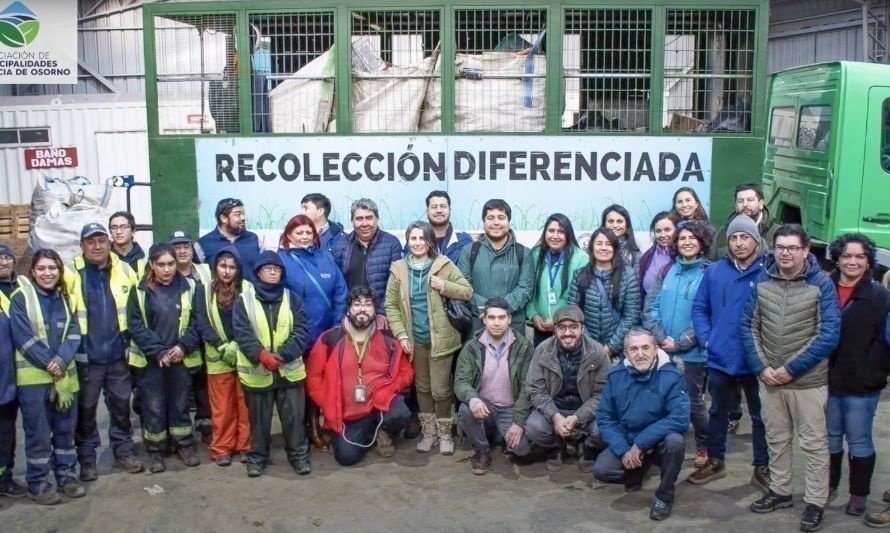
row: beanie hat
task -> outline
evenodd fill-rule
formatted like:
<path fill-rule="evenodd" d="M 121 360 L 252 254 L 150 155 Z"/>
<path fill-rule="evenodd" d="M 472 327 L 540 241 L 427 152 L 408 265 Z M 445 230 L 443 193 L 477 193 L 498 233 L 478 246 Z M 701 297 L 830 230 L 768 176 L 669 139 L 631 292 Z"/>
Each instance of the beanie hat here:
<path fill-rule="evenodd" d="M 15 254 L 12 249 L 11 247 L 4 243 L 0 243 L 0 255 L 7 255 L 12 256 L 15 260 Z"/>
<path fill-rule="evenodd" d="M 726 233 L 727 241 L 732 234 L 739 232 L 747 233 L 756 242 L 760 245 L 761 237 L 757 225 L 749 216 L 742 214 L 738 214 L 729 224 Z"/>
<path fill-rule="evenodd" d="M 267 250 L 261 253 L 254 264 L 254 275 L 257 275 L 262 267 L 268 265 L 274 265 L 280 267 L 284 272 L 285 268 L 283 261 L 275 251 Z"/>

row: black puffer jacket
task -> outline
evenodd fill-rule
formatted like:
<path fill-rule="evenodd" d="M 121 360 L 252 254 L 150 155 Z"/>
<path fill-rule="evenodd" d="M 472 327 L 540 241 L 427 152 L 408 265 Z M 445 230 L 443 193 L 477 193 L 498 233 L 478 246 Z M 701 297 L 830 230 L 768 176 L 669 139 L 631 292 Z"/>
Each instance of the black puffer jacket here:
<path fill-rule="evenodd" d="M 829 393 L 861 395 L 870 394 L 881 390 L 886 386 L 890 367 L 890 350 L 885 339 L 885 327 L 890 304 L 890 296 L 880 283 L 872 279 L 867 273 L 855 288 L 842 313 L 840 343 L 829 356 L 828 377 Z M 839 276 L 836 271 L 831 277 L 836 286 Z"/>

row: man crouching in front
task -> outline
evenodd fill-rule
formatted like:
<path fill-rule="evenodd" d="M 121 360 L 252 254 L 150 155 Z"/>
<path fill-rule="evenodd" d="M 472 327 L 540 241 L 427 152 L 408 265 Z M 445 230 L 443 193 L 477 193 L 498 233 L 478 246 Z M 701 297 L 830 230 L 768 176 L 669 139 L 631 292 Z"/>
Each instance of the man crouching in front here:
<path fill-rule="evenodd" d="M 347 297 L 347 314 L 340 325 L 323 333 L 316 342 L 309 355 L 307 366 L 307 387 L 310 397 L 323 411 L 324 427 L 334 433 L 331 443 L 335 459 L 341 465 L 348 466 L 358 463 L 376 442 L 378 455 L 385 458 L 394 456 L 392 436 L 398 434 L 408 424 L 411 414 L 401 393 L 412 384 L 414 377 L 413 366 L 401 347 L 388 333 L 377 329 L 375 322 L 377 303 L 375 294 L 365 286 L 353 287 Z"/>
<path fill-rule="evenodd" d="M 647 469 L 653 463 L 659 464 L 661 479 L 650 509 L 650 520 L 663 520 L 669 517 L 674 500 L 675 484 L 684 459 L 685 447 L 683 436 L 690 423 L 690 402 L 685 392 L 683 374 L 674 365 L 667 354 L 658 348 L 653 333 L 643 328 L 634 328 L 627 333 L 624 343 L 625 361 L 610 370 L 605 388 L 596 413 L 601 436 L 608 446 L 597 458 L 593 468 L 594 477 L 601 482 L 615 483 L 624 481 L 626 492 L 639 491 Z"/>

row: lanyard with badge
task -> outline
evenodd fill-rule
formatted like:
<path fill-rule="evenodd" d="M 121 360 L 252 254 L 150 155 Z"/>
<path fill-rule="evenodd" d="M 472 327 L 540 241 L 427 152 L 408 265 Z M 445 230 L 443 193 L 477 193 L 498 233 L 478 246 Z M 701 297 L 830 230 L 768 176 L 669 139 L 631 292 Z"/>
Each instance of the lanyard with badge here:
<path fill-rule="evenodd" d="M 552 262 L 552 253 L 548 255 L 547 261 L 548 265 L 548 273 L 549 283 L 547 295 L 548 306 L 555 306 L 558 302 L 558 298 L 553 289 L 560 272 L 560 270 L 563 264 L 563 254 L 561 251 L 556 262 Z"/>
<path fill-rule="evenodd" d="M 356 353 L 358 362 L 358 382 L 354 389 L 354 401 L 357 403 L 365 403 L 367 400 L 367 389 L 363 383 L 363 374 L 362 363 L 367 351 L 370 339 L 363 340 L 360 347 L 358 342 L 351 336 L 352 343 Z"/>

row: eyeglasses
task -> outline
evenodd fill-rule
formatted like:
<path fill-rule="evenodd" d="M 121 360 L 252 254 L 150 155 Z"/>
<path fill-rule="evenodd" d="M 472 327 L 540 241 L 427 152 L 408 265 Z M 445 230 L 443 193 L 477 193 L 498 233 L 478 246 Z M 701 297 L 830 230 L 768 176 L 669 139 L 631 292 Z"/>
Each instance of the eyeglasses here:
<path fill-rule="evenodd" d="M 776 254 L 780 254 L 787 253 L 794 255 L 800 252 L 804 248 L 800 246 L 775 246 L 775 250 Z"/>
<path fill-rule="evenodd" d="M 120 231 L 124 231 L 128 230 L 132 228 L 132 226 L 128 224 L 123 224 L 121 225 L 113 225 L 109 227 L 110 231 L 115 232 Z"/>
<path fill-rule="evenodd" d="M 373 302 L 367 301 L 356 301 L 351 304 L 351 308 L 358 309 L 372 309 L 375 307 L 374 306 Z"/>
<path fill-rule="evenodd" d="M 570 324 L 560 324 L 556 325 L 556 329 L 559 333 L 572 332 L 574 333 L 580 331 L 582 325 L 575 323 Z"/>
<path fill-rule="evenodd" d="M 10 263 L 15 261 L 15 259 L 12 255 L 0 255 L 0 263 Z"/>
<path fill-rule="evenodd" d="M 281 268 L 279 266 L 275 265 L 265 265 L 260 268 L 260 271 L 268 273 L 275 273 L 280 272 Z"/>

